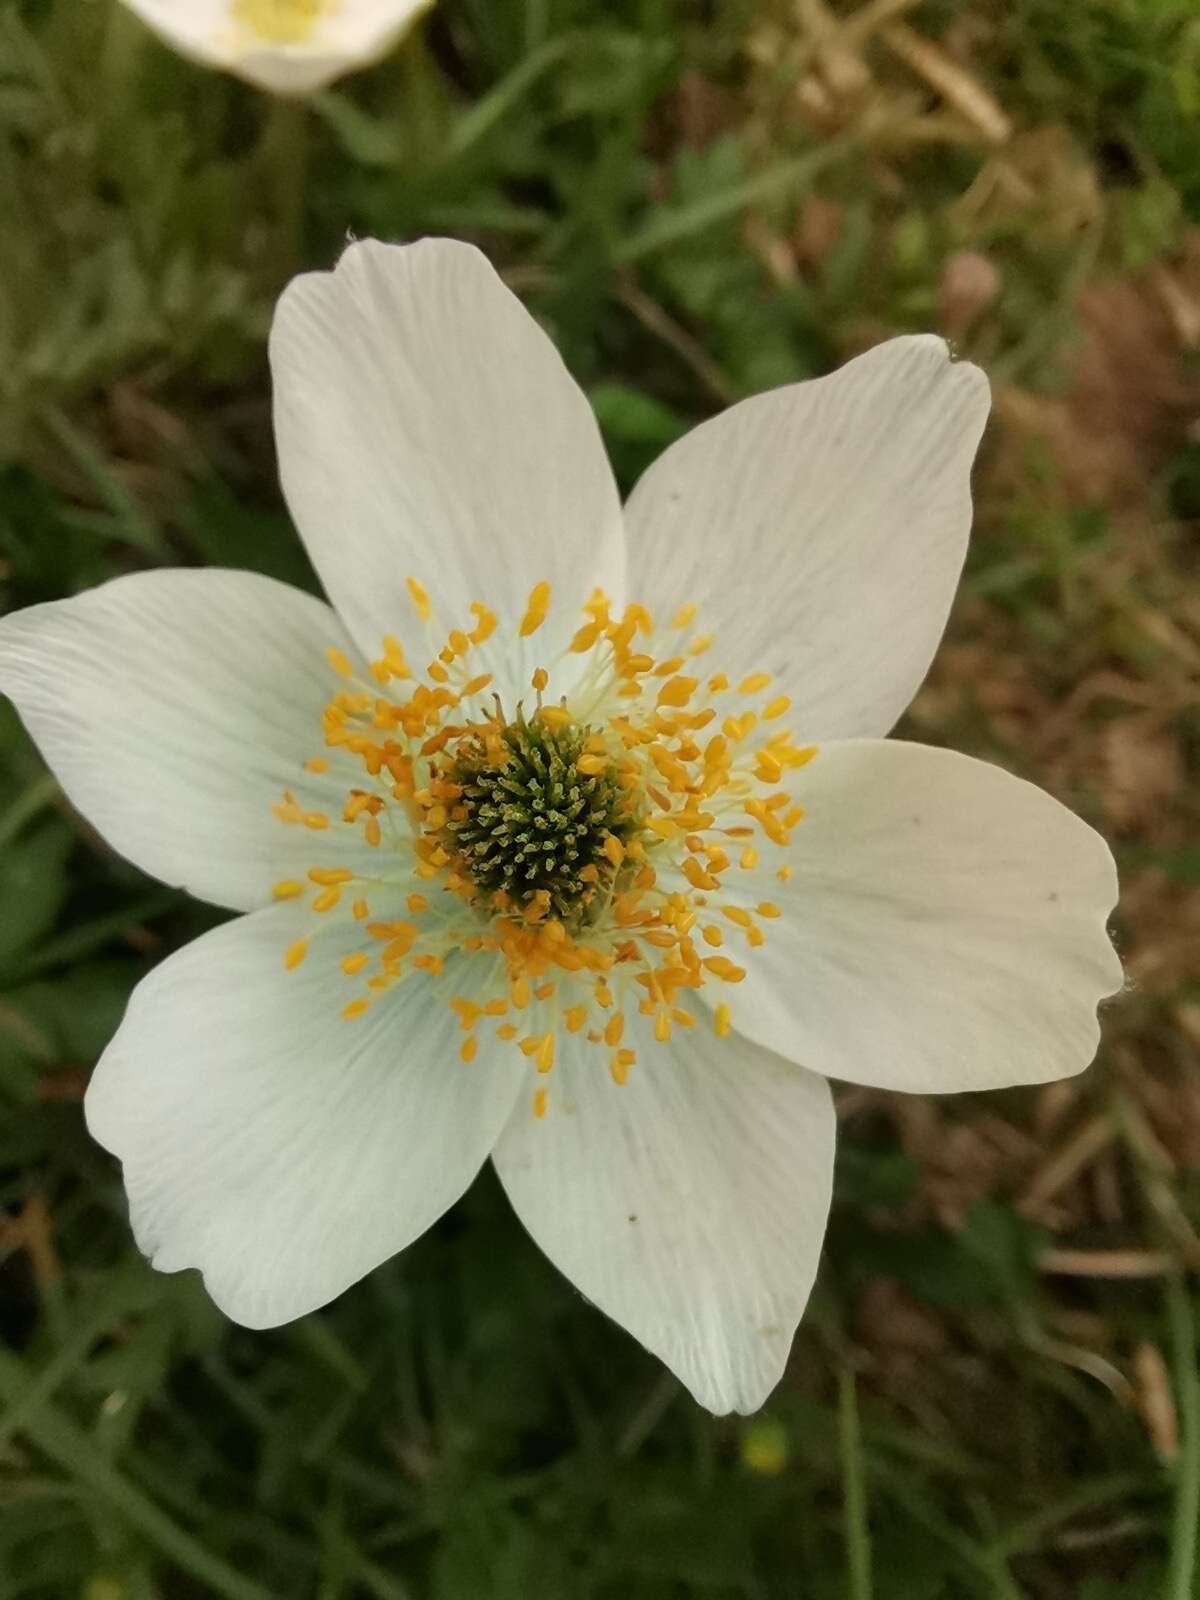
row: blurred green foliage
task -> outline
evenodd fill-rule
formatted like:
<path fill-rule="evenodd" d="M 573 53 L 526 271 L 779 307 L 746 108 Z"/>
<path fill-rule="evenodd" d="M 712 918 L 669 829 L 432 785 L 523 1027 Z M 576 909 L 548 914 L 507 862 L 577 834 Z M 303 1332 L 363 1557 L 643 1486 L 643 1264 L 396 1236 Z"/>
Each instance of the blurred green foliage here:
<path fill-rule="evenodd" d="M 1047 1241 L 1000 1186 L 967 1204 L 957 1227 L 921 1210 L 922 1167 L 878 1107 L 855 1116 L 843 1141 L 826 1266 L 785 1383 L 759 1419 L 708 1419 L 646 1354 L 577 1298 L 527 1242 L 489 1176 L 422 1242 L 321 1313 L 269 1334 L 229 1326 L 191 1278 L 156 1277 L 136 1258 L 114 1165 L 83 1130 L 79 1088 L 147 965 L 216 920 L 113 857 L 63 805 L 7 706 L 0 719 L 0 1191 L 9 1213 L 0 1297 L 0 1596 L 23 1600 L 302 1600 L 530 1600 L 842 1600 L 1188 1600 L 1193 1590 L 1200 1442 L 1193 1310 L 1179 1276 L 1055 1291 L 1037 1268 Z M 998 264 L 995 300 L 958 341 L 1005 381 L 1053 387 L 1073 347 L 1072 293 L 1102 271 L 1134 271 L 1176 249 L 1200 207 L 1200 28 L 1189 0 L 1076 0 L 1020 0 L 1001 8 L 939 0 L 907 9 L 906 22 L 933 41 L 973 26 L 989 90 L 1023 131 L 1052 128 L 1053 169 L 1018 207 L 961 204 L 992 159 L 985 141 L 890 145 L 854 110 L 821 134 L 795 108 L 812 57 L 790 43 L 800 8 L 740 0 L 446 0 L 393 58 L 304 105 L 280 104 L 174 57 L 108 0 L 0 0 L 0 589 L 6 607 L 57 598 L 147 563 L 227 563 L 314 585 L 273 480 L 264 342 L 275 295 L 294 270 L 331 262 L 347 235 L 448 232 L 480 241 L 549 328 L 592 399 L 624 485 L 690 423 L 746 393 L 820 372 L 872 337 L 937 322 L 947 260 L 968 246 Z M 1114 599 L 1096 573 L 1116 548 L 1107 509 L 1060 497 L 1053 468 L 1030 449 L 1019 481 L 983 506 L 967 599 L 1003 620 L 1051 693 L 1063 698 L 1096 657 L 1151 680 L 1159 658 L 1128 621 L 1175 580 L 1150 570 Z M 1113 1364 L 1147 1341 L 1172 1363 L 1180 1443 L 1173 1463 L 1157 1454 Z M 859 1313 L 881 1277 L 926 1319 L 896 1386 Z M 921 734 L 1024 760 L 978 709 L 921 726 Z M 1179 885 L 1195 881 L 1195 848 L 1159 837 L 1128 842 Z M 1194 444 L 1164 467 L 1177 518 L 1194 518 Z M 798 218 L 814 197 L 838 216 L 825 247 L 804 257 Z M 1102 1329 L 1103 1357 L 1062 1333 L 1070 1318 Z M 1155 1000 L 1136 1022 L 1156 1040 Z M 1162 1174 L 1133 1167 L 1151 1197 Z M 1110 1104 L 1102 1069 L 1092 1103 Z"/>

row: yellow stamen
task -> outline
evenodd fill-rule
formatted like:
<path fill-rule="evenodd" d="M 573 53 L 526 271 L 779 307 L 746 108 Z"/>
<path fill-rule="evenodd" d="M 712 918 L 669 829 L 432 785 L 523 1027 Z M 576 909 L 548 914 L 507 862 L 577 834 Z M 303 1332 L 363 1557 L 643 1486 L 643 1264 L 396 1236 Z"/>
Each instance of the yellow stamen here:
<path fill-rule="evenodd" d="M 286 970 L 291 971 L 299 967 L 304 960 L 308 952 L 308 940 L 302 938 L 291 944 L 286 950 L 284 956 L 284 966 Z"/>
<path fill-rule="evenodd" d="M 548 582 L 542 581 L 533 586 L 528 599 L 527 607 L 519 627 L 519 634 L 522 638 L 530 636 L 542 625 L 548 612 L 551 590 Z"/>
<path fill-rule="evenodd" d="M 628 1049 L 616 1050 L 611 1060 L 609 1068 L 611 1078 L 616 1085 L 621 1086 L 627 1082 L 630 1068 L 636 1062 L 636 1053 Z"/>
<path fill-rule="evenodd" d="M 432 614 L 428 593 L 414 577 L 410 576 L 405 579 L 406 586 L 410 601 L 419 620 L 423 622 L 428 622 Z"/>
<path fill-rule="evenodd" d="M 274 884 L 272 893 L 277 900 L 287 900 L 296 898 L 304 893 L 304 885 L 296 880 L 280 880 Z"/>
<path fill-rule="evenodd" d="M 349 870 L 340 868 L 310 868 L 307 875 L 311 882 L 323 887 L 342 885 L 351 881 L 353 876 Z"/>

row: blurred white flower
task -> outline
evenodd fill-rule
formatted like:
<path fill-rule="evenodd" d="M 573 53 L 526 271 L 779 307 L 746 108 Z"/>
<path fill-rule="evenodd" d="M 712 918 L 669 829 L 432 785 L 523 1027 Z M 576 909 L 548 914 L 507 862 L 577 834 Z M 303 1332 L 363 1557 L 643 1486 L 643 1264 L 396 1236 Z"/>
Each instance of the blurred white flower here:
<path fill-rule="evenodd" d="M 994 767 L 945 750 L 882 739 L 923 678 L 944 625 L 967 546 L 970 465 L 989 405 L 985 378 L 930 336 L 893 339 L 826 378 L 746 399 L 666 451 L 622 509 L 589 406 L 546 337 L 472 247 L 432 240 L 410 247 L 354 244 L 333 273 L 300 277 L 282 297 L 271 340 L 283 489 L 331 604 L 246 572 L 155 570 L 0 623 L 0 677 L 69 797 L 121 852 L 162 879 L 244 914 L 170 957 L 143 981 L 88 1090 L 92 1133 L 122 1160 L 138 1243 L 161 1270 L 199 1266 L 216 1301 L 238 1322 L 267 1327 L 310 1312 L 417 1237 L 462 1194 L 490 1154 L 517 1213 L 544 1250 L 589 1298 L 658 1354 L 710 1410 L 754 1410 L 779 1378 L 816 1270 L 830 1196 L 835 1127 L 827 1077 L 921 1093 L 1039 1083 L 1082 1070 L 1097 1045 L 1096 1003 L 1122 983 L 1105 927 L 1117 881 L 1104 841 L 1044 792 Z"/>
<path fill-rule="evenodd" d="M 280 94 L 303 95 L 322 89 L 340 75 L 375 62 L 395 44 L 432 0 L 124 0 L 163 40 L 178 51 L 205 64 L 227 69 L 256 86 Z"/>

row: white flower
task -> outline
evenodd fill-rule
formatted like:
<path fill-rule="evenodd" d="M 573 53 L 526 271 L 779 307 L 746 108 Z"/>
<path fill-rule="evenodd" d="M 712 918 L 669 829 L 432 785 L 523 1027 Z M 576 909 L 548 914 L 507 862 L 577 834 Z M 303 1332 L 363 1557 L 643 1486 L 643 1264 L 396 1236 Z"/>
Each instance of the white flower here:
<path fill-rule="evenodd" d="M 122 1160 L 137 1241 L 161 1270 L 198 1266 L 228 1315 L 249 1326 L 276 1325 L 318 1307 L 418 1236 L 465 1191 L 489 1153 L 521 1221 L 581 1291 L 661 1357 L 710 1410 L 755 1409 L 779 1378 L 816 1269 L 830 1193 L 835 1128 L 827 1077 L 924 1093 L 1042 1082 L 1083 1069 L 1097 1045 L 1096 1003 L 1122 983 L 1104 923 L 1117 895 L 1113 862 L 1101 838 L 1037 787 L 955 752 L 882 740 L 929 667 L 963 561 L 970 514 L 968 471 L 988 408 L 986 380 L 932 337 L 895 338 L 829 377 L 751 398 L 692 432 L 651 468 L 623 512 L 590 410 L 549 341 L 472 247 L 431 240 L 410 247 L 354 244 L 334 272 L 299 278 L 282 297 L 271 339 L 284 492 L 333 606 L 261 577 L 232 571 L 150 571 L 0 624 L 0 677 L 70 798 L 123 855 L 200 897 L 245 913 L 167 959 L 139 987 L 86 1097 L 90 1130 Z"/>
<path fill-rule="evenodd" d="M 124 0 L 169 46 L 202 63 L 227 69 L 259 88 L 281 94 L 308 94 L 323 88 L 340 75 L 375 62 L 397 42 L 432 0 Z"/>

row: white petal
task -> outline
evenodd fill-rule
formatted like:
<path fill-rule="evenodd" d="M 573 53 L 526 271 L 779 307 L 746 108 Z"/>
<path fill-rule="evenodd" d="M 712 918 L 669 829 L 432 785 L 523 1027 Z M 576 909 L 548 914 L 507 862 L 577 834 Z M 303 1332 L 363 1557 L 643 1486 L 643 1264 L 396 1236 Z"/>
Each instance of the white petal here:
<path fill-rule="evenodd" d="M 172 48 L 205 64 L 226 68 L 260 88 L 283 94 L 306 94 L 324 87 L 337 76 L 378 59 L 405 33 L 431 0 L 326 0 L 312 8 L 311 22 L 295 17 L 283 19 L 289 26 L 272 28 L 272 12 L 281 13 L 284 8 L 267 0 L 132 0 L 124 0 Z M 255 26 L 255 11 L 267 20 Z"/>
<path fill-rule="evenodd" d="M 302 875 L 308 866 L 326 864 L 333 833 L 318 837 L 302 826 L 285 827 L 271 812 L 288 787 L 306 812 L 341 808 L 347 785 L 303 771 L 304 759 L 324 753 L 320 715 L 337 683 L 322 653 L 328 645 L 353 652 L 349 638 L 328 606 L 273 579 L 241 572 L 177 570 L 128 575 L 66 601 L 33 606 L 0 621 L 0 691 L 10 696 L 69 799 L 119 852 L 153 875 L 219 905 L 248 910 L 268 903 L 275 880 Z M 371 861 L 366 845 L 347 845 L 338 829 L 338 865 Z"/>
<path fill-rule="evenodd" d="M 659 1046 L 641 1016 L 626 1038 L 639 1052 L 628 1081 L 618 1088 L 608 1076 L 604 1050 L 567 1038 L 549 1080 L 548 1111 L 539 1121 L 523 1095 L 493 1157 L 515 1209 L 537 1243 L 582 1292 L 669 1365 L 701 1405 L 716 1413 L 756 1410 L 779 1380 L 815 1275 L 830 1199 L 835 1131 L 830 1095 L 825 1082 L 736 1037 L 719 1041 L 704 1022 Z"/>
<path fill-rule="evenodd" d="M 1045 792 L 995 767 L 954 752 L 898 742 L 854 741 L 825 745 L 790 786 L 807 809 L 787 852 L 793 875 L 785 886 L 769 871 L 754 888 L 734 882 L 744 905 L 761 894 L 783 910 L 780 919 L 763 923 L 766 944 L 745 953 L 746 980 L 722 996 L 731 1002 L 735 1028 L 797 1062 L 835 1078 L 912 1092 L 961 1091 L 1043 1082 L 1078 1073 L 1092 1060 L 1099 1037 L 1096 1005 L 1122 985 L 1122 970 L 1105 928 L 1118 891 L 1113 858 L 1099 835 Z"/>
<path fill-rule="evenodd" d="M 284 905 L 226 924 L 172 956 L 137 987 L 124 1022 L 95 1072 L 84 1103 L 91 1134 L 121 1159 L 138 1246 L 163 1272 L 198 1266 L 214 1299 L 234 1320 L 253 1327 L 273 1326 L 317 1308 L 422 1234 L 469 1186 L 510 1112 L 520 1077 L 508 1051 L 497 1060 L 460 1061 L 456 1020 L 420 974 L 403 983 L 355 1021 L 343 1020 L 341 1009 L 360 989 L 335 964 L 355 935 L 343 925 L 321 929 L 302 967 L 285 973 L 281 956 L 299 926 L 294 907 Z"/>
<path fill-rule="evenodd" d="M 622 597 L 623 539 L 618 497 L 592 412 L 549 340 L 474 247 L 443 240 L 427 240 L 404 248 L 365 241 L 346 250 L 335 272 L 295 279 L 280 301 L 271 337 L 277 439 L 284 493 L 328 594 L 365 652 L 375 652 L 385 631 L 413 638 L 412 615 L 404 581 L 411 574 L 428 589 L 441 630 L 471 626 L 468 604 L 479 600 L 498 612 L 505 635 L 514 635 L 533 585 L 545 579 L 552 587 L 550 619 L 538 634 L 506 648 L 510 672 L 501 692 L 525 690 L 533 667 L 551 662 L 583 620 L 577 610 L 595 584 Z"/>
<path fill-rule="evenodd" d="M 755 396 L 702 425 L 669 449 L 638 483 L 627 508 L 630 595 L 668 616 L 685 601 L 700 604 L 697 626 L 718 636 L 708 661 L 735 681 L 751 671 L 770 670 L 793 700 L 796 725 L 805 739 L 884 734 L 907 705 L 926 672 L 942 633 L 964 559 L 971 515 L 969 470 L 988 410 L 988 384 L 982 372 L 967 363 L 950 363 L 942 340 L 924 336 L 892 339 L 830 376 Z"/>

